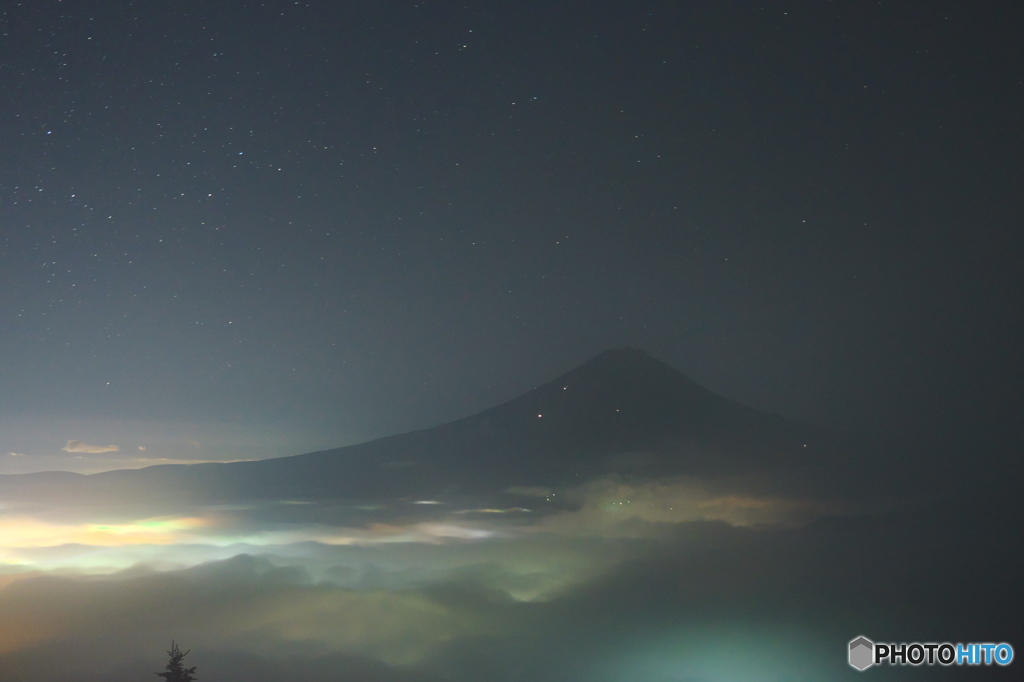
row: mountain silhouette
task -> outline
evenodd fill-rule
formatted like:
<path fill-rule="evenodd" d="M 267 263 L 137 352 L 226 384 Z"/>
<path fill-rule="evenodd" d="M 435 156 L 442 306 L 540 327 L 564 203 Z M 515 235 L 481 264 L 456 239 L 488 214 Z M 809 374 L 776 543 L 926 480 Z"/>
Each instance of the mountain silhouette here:
<path fill-rule="evenodd" d="M 610 349 L 550 382 L 494 408 L 447 424 L 326 451 L 260 461 L 160 466 L 90 475 L 46 474 L 0 477 L 0 494 L 7 496 L 60 488 L 68 498 L 147 499 L 176 496 L 197 500 L 308 498 L 360 498 L 436 496 L 446 493 L 491 493 L 517 486 L 562 486 L 608 474 L 655 476 L 677 475 L 754 476 L 780 472 L 832 469 L 848 457 L 849 444 L 830 433 L 749 408 L 699 386 L 668 365 L 637 349 Z"/>

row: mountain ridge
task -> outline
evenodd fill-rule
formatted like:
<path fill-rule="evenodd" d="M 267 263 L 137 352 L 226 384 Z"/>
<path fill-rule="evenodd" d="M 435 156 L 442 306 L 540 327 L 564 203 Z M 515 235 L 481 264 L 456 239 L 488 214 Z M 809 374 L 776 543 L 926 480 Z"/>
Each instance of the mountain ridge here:
<path fill-rule="evenodd" d="M 94 496 L 119 496 L 138 489 L 143 496 L 183 494 L 197 498 L 225 500 L 279 497 L 400 497 L 446 490 L 500 491 L 511 486 L 566 485 L 609 472 L 656 476 L 746 474 L 818 464 L 824 451 L 835 453 L 834 437 L 822 430 L 797 424 L 717 395 L 640 349 L 619 348 L 607 350 L 552 380 L 492 408 L 440 425 L 333 449 L 263 460 L 154 467 L 109 471 L 59 483 L 62 487 Z M 11 496 L 15 481 L 13 477 L 0 478 L 0 495 Z M 39 477 L 32 483 L 45 485 Z"/>

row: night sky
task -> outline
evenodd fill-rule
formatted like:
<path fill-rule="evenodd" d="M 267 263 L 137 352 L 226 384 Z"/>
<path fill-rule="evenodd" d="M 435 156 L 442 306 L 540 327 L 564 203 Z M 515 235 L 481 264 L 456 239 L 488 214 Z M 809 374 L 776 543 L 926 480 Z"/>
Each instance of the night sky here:
<path fill-rule="evenodd" d="M 160 670 L 171 640 L 181 643 L 201 680 L 289 682 L 763 682 L 861 679 L 848 662 L 848 643 L 860 634 L 877 642 L 1012 643 L 1018 652 L 1012 667 L 875 669 L 875 680 L 1021 678 L 1021 453 L 1024 449 L 1024 15 L 1019 2 L 885 1 L 474 1 L 31 0 L 0 3 L 0 677 L 6 682 L 131 682 Z"/>
<path fill-rule="evenodd" d="M 640 347 L 713 391 L 755 407 L 814 424 L 880 433 L 1007 429 L 1020 403 L 1021 378 L 1024 68 L 1016 3 L 900 2 L 246 2 L 5 2 L 0 13 L 0 474 L 53 468 L 86 471 L 176 460 L 219 460 L 297 454 L 446 422 L 515 397 L 611 347 Z"/>

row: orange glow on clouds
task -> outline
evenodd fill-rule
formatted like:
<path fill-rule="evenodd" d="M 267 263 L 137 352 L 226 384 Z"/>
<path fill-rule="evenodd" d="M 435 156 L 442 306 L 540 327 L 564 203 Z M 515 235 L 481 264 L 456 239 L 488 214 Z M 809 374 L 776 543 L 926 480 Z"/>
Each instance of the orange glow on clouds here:
<path fill-rule="evenodd" d="M 209 521 L 196 517 L 173 518 L 161 517 L 146 519 L 124 524 L 55 524 L 28 517 L 0 518 L 0 560 L 7 551 L 22 548 L 53 547 L 68 544 L 76 544 L 109 547 L 133 544 L 152 544 L 165 545 L 189 540 L 188 531 L 209 525 Z"/>

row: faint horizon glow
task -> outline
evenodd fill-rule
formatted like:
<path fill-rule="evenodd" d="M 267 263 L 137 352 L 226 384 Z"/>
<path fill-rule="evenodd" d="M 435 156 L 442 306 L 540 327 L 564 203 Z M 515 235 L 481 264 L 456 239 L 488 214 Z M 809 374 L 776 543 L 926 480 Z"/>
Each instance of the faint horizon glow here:
<path fill-rule="evenodd" d="M 165 464 L 189 464 L 262 460 L 330 449 L 351 443 L 340 434 L 329 438 L 322 435 L 312 437 L 301 428 L 242 422 L 222 423 L 66 418 L 0 414 L 0 451 L 9 455 L 0 459 L 0 476 L 60 471 L 88 475 L 121 469 L 135 469 Z M 90 443 L 108 443 L 112 445 L 95 446 Z M 138 444 L 123 447 L 113 443 Z"/>

